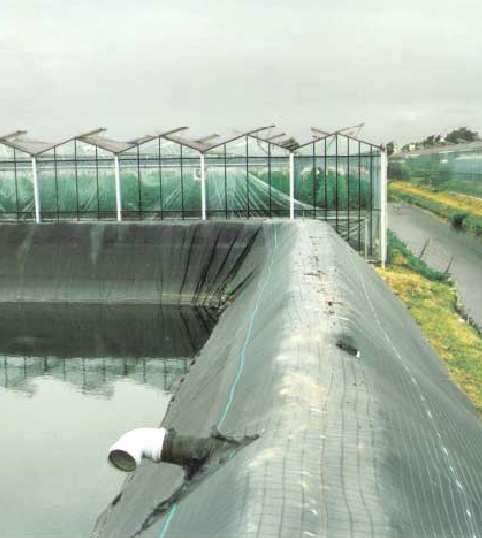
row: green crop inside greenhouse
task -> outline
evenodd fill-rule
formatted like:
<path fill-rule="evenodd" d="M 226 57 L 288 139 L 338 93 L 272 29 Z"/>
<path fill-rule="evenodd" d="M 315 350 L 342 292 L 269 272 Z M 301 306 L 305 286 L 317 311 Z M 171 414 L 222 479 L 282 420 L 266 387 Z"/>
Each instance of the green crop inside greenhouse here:
<path fill-rule="evenodd" d="M 300 144 L 282 133 L 276 134 L 272 125 L 223 137 L 214 135 L 197 138 L 187 136 L 183 127 L 122 142 L 107 138 L 101 128 L 54 143 L 41 142 L 29 137 L 24 130 L 0 136 L 0 218 L 4 220 L 58 221 L 63 220 L 112 220 L 246 218 L 261 217 L 314 218 L 328 221 L 358 250 L 375 259 L 380 256 L 380 239 L 383 234 L 383 211 L 384 183 L 382 179 L 385 153 L 380 146 L 362 141 L 342 131 L 327 133 L 312 129 L 310 141 Z"/>

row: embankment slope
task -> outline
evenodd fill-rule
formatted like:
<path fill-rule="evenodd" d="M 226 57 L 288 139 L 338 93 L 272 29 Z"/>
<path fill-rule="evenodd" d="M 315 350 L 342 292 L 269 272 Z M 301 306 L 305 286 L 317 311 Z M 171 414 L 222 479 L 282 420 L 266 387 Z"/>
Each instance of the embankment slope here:
<path fill-rule="evenodd" d="M 163 423 L 187 434 L 208 436 L 214 424 L 226 434 L 258 433 L 260 438 L 239 452 L 199 483 L 189 494 L 163 511 L 162 504 L 182 482 L 182 472 L 172 465 L 146 463 L 126 481 L 122 492 L 99 519 L 93 536 L 117 538 L 135 536 L 168 538 L 299 536 L 473 537 L 482 534 L 481 426 L 477 414 L 463 394 L 450 382 L 445 368 L 424 339 L 408 312 L 373 270 L 323 223 L 310 222 L 284 223 L 274 221 L 261 224 L 254 248 L 244 259 L 252 276 L 223 314 L 197 360 L 180 387 Z"/>

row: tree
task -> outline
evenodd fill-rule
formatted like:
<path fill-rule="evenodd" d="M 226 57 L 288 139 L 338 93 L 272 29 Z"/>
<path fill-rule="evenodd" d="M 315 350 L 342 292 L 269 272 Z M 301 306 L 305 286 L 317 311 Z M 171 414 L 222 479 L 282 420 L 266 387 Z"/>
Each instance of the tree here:
<path fill-rule="evenodd" d="M 426 138 L 423 143 L 423 144 L 425 147 L 429 146 L 433 146 L 435 142 L 436 137 L 434 136 L 436 135 L 431 135 L 427 137 Z"/>
<path fill-rule="evenodd" d="M 465 126 L 454 130 L 449 133 L 446 137 L 446 141 L 456 144 L 462 142 L 471 142 L 476 141 L 479 139 L 477 131 L 472 131 Z"/>
<path fill-rule="evenodd" d="M 386 144 L 387 157 L 393 154 L 395 149 L 393 140 L 391 141 Z"/>

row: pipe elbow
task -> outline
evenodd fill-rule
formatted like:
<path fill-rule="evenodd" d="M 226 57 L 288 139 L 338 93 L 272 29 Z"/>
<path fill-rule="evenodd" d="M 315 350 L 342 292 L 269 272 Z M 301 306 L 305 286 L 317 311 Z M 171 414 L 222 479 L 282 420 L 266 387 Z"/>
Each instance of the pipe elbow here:
<path fill-rule="evenodd" d="M 118 469 L 127 472 L 132 472 L 139 466 L 143 457 L 159 463 L 167 432 L 166 428 L 137 428 L 121 436 L 117 442 L 113 444 L 109 450 L 108 459 L 109 463 Z"/>

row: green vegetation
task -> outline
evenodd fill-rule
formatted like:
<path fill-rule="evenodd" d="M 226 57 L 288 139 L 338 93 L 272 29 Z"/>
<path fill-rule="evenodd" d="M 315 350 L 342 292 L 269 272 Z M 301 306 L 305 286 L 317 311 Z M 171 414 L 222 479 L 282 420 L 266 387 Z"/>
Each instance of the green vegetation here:
<path fill-rule="evenodd" d="M 455 287 L 445 274 L 430 269 L 426 264 L 411 253 L 404 243 L 393 234 L 389 233 L 389 252 L 387 268 L 377 270 L 382 277 L 405 304 L 421 328 L 427 339 L 446 364 L 452 378 L 471 400 L 482 416 L 482 338 L 476 329 L 463 321 L 457 312 L 457 300 Z"/>
<path fill-rule="evenodd" d="M 449 132 L 445 138 L 447 142 L 455 143 L 466 142 L 471 142 L 476 141 L 479 139 L 477 131 L 472 131 L 466 127 L 461 127 Z"/>
<path fill-rule="evenodd" d="M 450 278 L 449 274 L 438 271 L 431 268 L 420 258 L 413 254 L 403 242 L 393 233 L 388 231 L 389 246 L 388 251 L 387 262 L 389 266 L 404 266 L 421 275 L 425 278 L 433 281 L 448 282 Z"/>
<path fill-rule="evenodd" d="M 453 130 L 443 137 L 439 134 L 435 135 L 435 134 L 427 136 L 423 141 L 415 142 L 417 149 L 432 147 L 438 145 L 446 145 L 447 143 L 454 144 L 472 142 L 480 140 L 479 136 L 477 131 L 473 131 L 465 126 Z M 410 144 L 405 144 L 402 148 L 403 151 L 408 151 Z M 388 143 L 387 145 L 387 151 L 388 149 Z"/>
<path fill-rule="evenodd" d="M 332 170 L 327 172 L 325 181 L 323 169 L 317 168 L 310 168 L 297 175 L 295 183 L 295 198 L 300 202 L 312 207 L 314 198 L 317 207 L 325 207 L 329 210 L 336 207 L 340 210 L 348 210 L 348 194 L 350 209 L 357 210 L 359 206 L 363 209 L 370 209 L 370 184 L 366 177 L 362 177 L 359 185 L 357 174 L 351 175 L 348 182 L 348 177 Z M 271 171 L 271 187 L 289 195 L 289 179 L 287 171 Z M 268 171 L 254 173 L 258 178 L 268 184 Z M 375 184 L 372 189 L 377 189 Z M 316 178 L 313 184 L 314 177 Z"/>
<path fill-rule="evenodd" d="M 405 182 L 389 182 L 389 199 L 392 201 L 402 201 L 419 206 L 449 220 L 454 226 L 477 235 L 482 235 L 482 199 L 475 197 L 460 194 L 436 192 Z"/>

